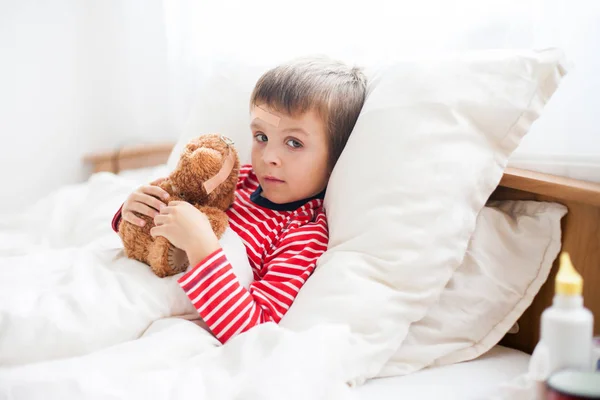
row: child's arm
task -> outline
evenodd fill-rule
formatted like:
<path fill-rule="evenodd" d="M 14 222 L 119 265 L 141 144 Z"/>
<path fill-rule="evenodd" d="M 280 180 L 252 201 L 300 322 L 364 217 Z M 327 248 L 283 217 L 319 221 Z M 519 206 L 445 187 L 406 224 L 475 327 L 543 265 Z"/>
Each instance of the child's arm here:
<path fill-rule="evenodd" d="M 290 229 L 280 241 L 279 246 L 270 253 L 263 267 L 267 271 L 262 280 L 253 282 L 247 291 L 238 281 L 222 249 L 215 251 L 182 277 L 178 281 L 207 325 L 219 340 L 224 343 L 232 337 L 258 324 L 271 321 L 278 323 L 290 307 L 300 289 L 314 270 L 317 260 L 327 249 L 328 233 L 325 215 L 321 212 L 315 221 Z"/>

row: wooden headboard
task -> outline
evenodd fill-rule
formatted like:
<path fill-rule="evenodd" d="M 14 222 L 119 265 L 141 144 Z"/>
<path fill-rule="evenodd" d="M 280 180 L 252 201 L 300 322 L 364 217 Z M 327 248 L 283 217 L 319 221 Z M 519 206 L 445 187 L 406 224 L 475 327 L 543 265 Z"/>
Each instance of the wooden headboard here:
<path fill-rule="evenodd" d="M 489 199 L 496 200 L 530 200 L 558 202 L 568 207 L 568 212 L 562 221 L 562 250 L 569 252 L 574 265 L 584 280 L 584 304 L 596 315 L 594 330 L 595 335 L 600 335 L 600 184 L 583 181 L 518 169 L 508 168 L 505 173 L 498 187 Z M 122 170 L 148 167 L 166 163 L 174 144 L 169 142 L 151 145 L 127 147 L 118 151 L 98 153 L 86 156 L 84 160 L 92 165 L 93 172 L 108 171 L 116 173 Z M 538 341 L 540 317 L 543 310 L 551 304 L 554 293 L 554 280 L 558 267 L 558 260 L 555 260 L 550 276 L 532 303 L 519 320 L 519 333 L 506 335 L 500 344 L 531 353 Z"/>
<path fill-rule="evenodd" d="M 93 172 L 110 172 L 117 173 L 124 170 L 128 170 L 154 166 L 166 163 L 175 143 L 167 142 L 165 143 L 158 143 L 123 147 L 112 151 L 104 151 L 85 155 L 83 161 L 91 167 Z"/>

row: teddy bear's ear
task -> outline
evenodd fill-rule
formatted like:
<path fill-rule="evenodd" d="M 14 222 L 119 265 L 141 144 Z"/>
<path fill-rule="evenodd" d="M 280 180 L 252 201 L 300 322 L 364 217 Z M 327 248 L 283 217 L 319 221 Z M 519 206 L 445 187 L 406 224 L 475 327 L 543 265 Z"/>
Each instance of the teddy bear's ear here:
<path fill-rule="evenodd" d="M 186 146 L 186 150 L 192 152 L 199 148 L 200 146 L 199 140 L 197 139 L 192 139 Z"/>

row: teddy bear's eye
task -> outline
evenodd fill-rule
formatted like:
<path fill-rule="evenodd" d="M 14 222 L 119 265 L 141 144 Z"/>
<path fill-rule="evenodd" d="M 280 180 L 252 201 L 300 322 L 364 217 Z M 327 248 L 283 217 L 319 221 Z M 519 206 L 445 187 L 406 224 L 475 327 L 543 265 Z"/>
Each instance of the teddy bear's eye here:
<path fill-rule="evenodd" d="M 185 196 L 184 192 L 180 192 L 179 195 L 179 196 L 183 198 L 184 196 L 185 198 Z"/>

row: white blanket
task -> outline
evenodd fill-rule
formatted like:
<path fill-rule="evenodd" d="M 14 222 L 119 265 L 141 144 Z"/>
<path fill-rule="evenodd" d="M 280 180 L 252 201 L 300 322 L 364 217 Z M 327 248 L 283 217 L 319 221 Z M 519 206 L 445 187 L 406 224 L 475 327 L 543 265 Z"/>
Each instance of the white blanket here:
<path fill-rule="evenodd" d="M 119 237 L 110 228 L 111 218 L 127 195 L 137 186 L 166 173 L 162 166 L 136 175 L 120 176 L 104 173 L 96 174 L 86 183 L 63 188 L 17 215 L 0 215 L 0 399 L 104 398 L 119 399 L 151 398 L 270 399 L 319 399 L 352 398 L 352 393 L 346 384 L 344 355 L 349 353 L 351 338 L 347 330 L 337 326 L 321 326 L 302 332 L 292 332 L 274 324 L 261 325 L 221 346 L 216 339 L 200 326 L 195 310 L 176 282 L 177 276 L 162 279 L 155 276 L 145 264 L 125 258 Z M 242 267 L 235 272 L 246 285 L 251 278 L 243 244 L 231 230 L 220 241 L 233 265 Z"/>

